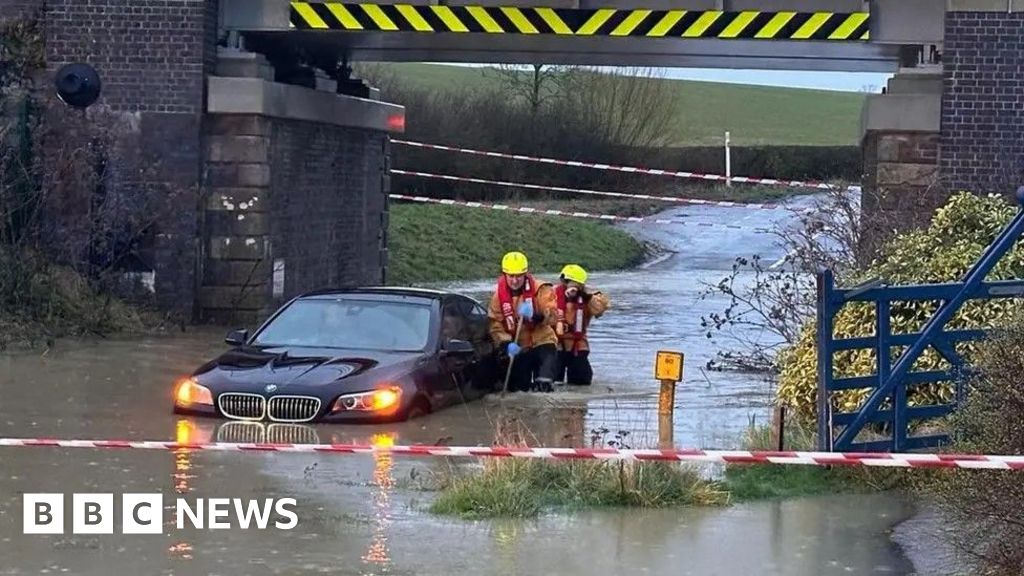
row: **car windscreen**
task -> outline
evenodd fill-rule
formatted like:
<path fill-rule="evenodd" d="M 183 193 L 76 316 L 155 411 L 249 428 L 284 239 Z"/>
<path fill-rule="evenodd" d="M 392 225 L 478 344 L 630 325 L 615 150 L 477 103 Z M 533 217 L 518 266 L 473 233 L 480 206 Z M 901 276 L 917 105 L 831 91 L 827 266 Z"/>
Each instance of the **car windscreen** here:
<path fill-rule="evenodd" d="M 430 331 L 431 308 L 422 304 L 351 299 L 310 299 L 294 301 L 258 334 L 253 344 L 261 346 L 294 346 L 399 351 L 421 351 L 428 345 Z"/>

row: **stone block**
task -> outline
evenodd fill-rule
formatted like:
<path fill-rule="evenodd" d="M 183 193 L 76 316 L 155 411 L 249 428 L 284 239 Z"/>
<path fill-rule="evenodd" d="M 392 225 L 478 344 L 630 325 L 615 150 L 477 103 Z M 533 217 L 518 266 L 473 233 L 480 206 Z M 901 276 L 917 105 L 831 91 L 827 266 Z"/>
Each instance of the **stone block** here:
<path fill-rule="evenodd" d="M 207 151 L 207 160 L 212 162 L 263 163 L 268 162 L 269 138 L 260 136 L 229 135 L 215 135 L 207 137 L 206 143 Z"/>
<path fill-rule="evenodd" d="M 207 247 L 207 254 L 210 259 L 231 260 L 255 260 L 267 258 L 270 248 L 270 239 L 266 236 L 214 236 L 210 235 Z"/>
<path fill-rule="evenodd" d="M 224 236 L 252 236 L 270 234 L 270 215 L 262 210 L 258 212 L 239 209 L 232 211 L 220 210 L 208 212 L 206 216 L 206 224 L 208 232 L 213 235 Z"/>
<path fill-rule="evenodd" d="M 209 259 L 204 267 L 202 283 L 207 286 L 225 286 L 262 285 L 271 282 L 271 264 L 269 260 L 260 260 L 246 261 Z"/>
<path fill-rule="evenodd" d="M 892 185 L 909 186 L 928 186 L 937 182 L 938 174 L 938 166 L 934 164 L 880 163 L 877 166 L 877 181 L 879 187 Z"/>
<path fill-rule="evenodd" d="M 270 210 L 268 200 L 270 191 L 266 188 L 250 187 L 227 187 L 223 188 L 212 188 L 206 198 L 206 211 L 226 211 L 230 212 L 243 211 L 248 214 L 265 212 Z"/>
<path fill-rule="evenodd" d="M 271 120 L 265 117 L 254 115 L 208 114 L 205 121 L 205 133 L 212 135 L 257 136 L 270 136 Z"/>
<path fill-rule="evenodd" d="M 207 185 L 217 187 L 266 187 L 270 185 L 270 167 L 265 164 L 232 164 L 212 164 L 208 166 L 207 177 Z"/>

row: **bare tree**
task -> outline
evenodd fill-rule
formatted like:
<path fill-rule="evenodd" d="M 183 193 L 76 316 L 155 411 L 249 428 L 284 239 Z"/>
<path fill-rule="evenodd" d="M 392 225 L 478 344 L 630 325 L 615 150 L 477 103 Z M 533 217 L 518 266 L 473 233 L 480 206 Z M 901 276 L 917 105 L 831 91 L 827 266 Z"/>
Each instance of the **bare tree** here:
<path fill-rule="evenodd" d="M 814 316 L 816 291 L 814 274 L 822 267 L 830 268 L 840 279 L 857 268 L 862 229 L 860 222 L 859 196 L 835 186 L 825 194 L 813 198 L 806 207 L 787 209 L 795 217 L 788 223 L 778 224 L 771 230 L 786 255 L 776 262 L 766 262 L 758 255 L 737 258 L 730 273 L 716 284 L 707 286 L 701 298 L 725 295 L 729 304 L 721 311 L 700 318 L 709 339 L 720 333 L 735 345 L 720 352 L 717 359 L 709 363 L 709 368 L 724 367 L 761 371 L 775 371 L 775 356 L 782 347 L 795 344 L 806 322 Z"/>
<path fill-rule="evenodd" d="M 668 82 L 654 68 L 622 68 L 609 73 L 592 70 L 577 70 L 562 82 L 565 95 L 560 108 L 562 113 L 578 119 L 594 141 L 624 149 L 639 150 L 667 144 L 675 117 L 675 96 Z"/>
<path fill-rule="evenodd" d="M 570 66 L 552 66 L 541 64 L 531 64 L 525 71 L 522 66 L 514 65 L 500 65 L 490 68 L 485 68 L 484 72 L 485 76 L 491 76 L 497 79 L 502 92 L 509 95 L 513 100 L 524 102 L 534 118 L 549 103 L 563 97 L 564 79 L 576 71 L 578 67 Z"/>

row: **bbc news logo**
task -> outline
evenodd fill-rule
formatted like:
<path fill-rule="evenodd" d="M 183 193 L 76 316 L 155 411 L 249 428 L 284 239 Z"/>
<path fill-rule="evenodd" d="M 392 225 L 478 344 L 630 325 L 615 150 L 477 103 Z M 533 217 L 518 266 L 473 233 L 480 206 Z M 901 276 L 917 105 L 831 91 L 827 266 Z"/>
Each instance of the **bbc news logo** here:
<path fill-rule="evenodd" d="M 290 498 L 276 499 L 199 498 L 190 503 L 187 499 L 177 498 L 174 505 L 176 529 L 181 530 L 188 525 L 195 529 L 267 529 L 272 526 L 280 530 L 290 530 L 298 525 L 298 515 L 292 510 L 297 500 Z M 23 497 L 23 534 L 65 534 L 66 517 L 71 516 L 71 534 L 114 534 L 117 515 L 114 494 L 72 493 L 70 512 L 65 509 L 65 495 L 60 493 L 26 493 Z M 127 493 L 120 497 L 120 534 L 162 534 L 164 530 L 164 499 L 161 493 Z"/>

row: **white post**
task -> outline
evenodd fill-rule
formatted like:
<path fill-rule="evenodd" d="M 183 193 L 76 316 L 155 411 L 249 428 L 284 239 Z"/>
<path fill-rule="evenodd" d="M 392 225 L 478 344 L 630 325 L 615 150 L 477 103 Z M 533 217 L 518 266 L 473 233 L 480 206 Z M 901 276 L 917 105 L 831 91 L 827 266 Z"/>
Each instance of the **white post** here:
<path fill-rule="evenodd" d="M 725 135 L 725 156 L 726 178 L 726 183 L 727 187 L 731 187 L 731 165 L 730 142 L 730 132 L 726 130 Z"/>

